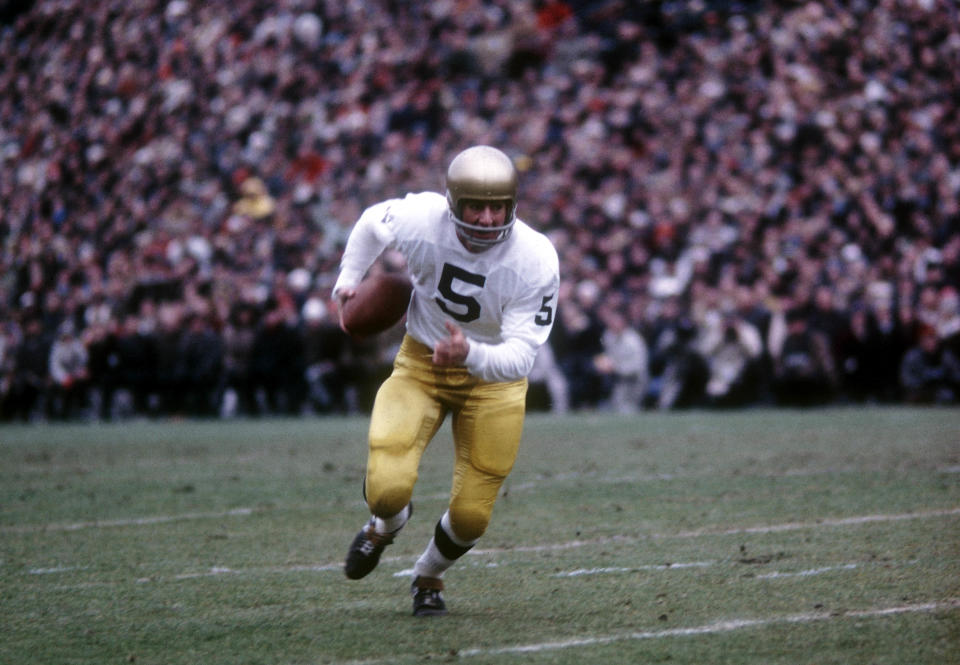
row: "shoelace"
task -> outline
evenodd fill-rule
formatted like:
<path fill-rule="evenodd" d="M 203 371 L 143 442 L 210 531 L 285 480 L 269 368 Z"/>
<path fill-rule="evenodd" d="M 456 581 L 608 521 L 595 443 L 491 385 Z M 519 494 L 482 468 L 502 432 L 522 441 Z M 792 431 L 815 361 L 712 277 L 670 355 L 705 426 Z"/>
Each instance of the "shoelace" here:
<path fill-rule="evenodd" d="M 393 538 L 393 534 L 380 534 L 375 531 L 367 530 L 367 537 L 360 547 L 360 551 L 365 555 L 371 555 L 376 549 L 384 547 L 392 542 Z"/>

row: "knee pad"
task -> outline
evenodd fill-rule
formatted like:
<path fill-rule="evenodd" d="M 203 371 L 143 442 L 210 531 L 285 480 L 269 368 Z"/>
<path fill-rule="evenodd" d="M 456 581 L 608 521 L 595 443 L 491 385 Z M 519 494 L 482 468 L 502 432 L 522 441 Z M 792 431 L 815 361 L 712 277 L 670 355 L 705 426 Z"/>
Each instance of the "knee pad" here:
<path fill-rule="evenodd" d="M 392 478 L 384 480 L 393 481 L 388 484 L 381 482 L 371 482 L 369 476 L 364 485 L 364 496 L 371 513 L 382 518 L 388 518 L 398 514 L 409 504 L 412 496 L 413 483 L 396 482 L 397 479 Z"/>
<path fill-rule="evenodd" d="M 449 517 L 453 535 L 459 540 L 466 542 L 473 542 L 479 539 L 485 531 L 490 521 L 492 506 L 488 508 L 480 503 L 472 502 L 455 503 L 450 508 Z"/>

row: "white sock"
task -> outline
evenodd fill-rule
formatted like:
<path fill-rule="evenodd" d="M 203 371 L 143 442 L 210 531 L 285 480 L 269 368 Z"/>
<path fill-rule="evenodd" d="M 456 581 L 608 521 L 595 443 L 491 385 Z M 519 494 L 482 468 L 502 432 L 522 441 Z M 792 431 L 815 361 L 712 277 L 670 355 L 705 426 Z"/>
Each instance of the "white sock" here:
<path fill-rule="evenodd" d="M 414 579 L 418 576 L 441 578 L 446 570 L 452 566 L 455 560 L 447 558 L 438 550 L 434 537 L 432 537 L 427 547 L 415 564 L 413 573 Z M 453 543 L 462 547 L 470 547 L 478 541 L 463 541 L 455 536 L 452 529 L 448 510 L 442 517 L 440 522 L 443 530 Z"/>
<path fill-rule="evenodd" d="M 414 579 L 419 576 L 435 578 L 442 578 L 444 573 L 454 562 L 454 560 L 448 559 L 441 554 L 436 546 L 434 538 L 431 538 L 427 547 L 415 564 L 413 572 Z"/>
<path fill-rule="evenodd" d="M 386 519 L 378 517 L 375 518 L 375 529 L 377 533 L 386 534 L 398 532 L 406 523 L 409 518 L 411 512 L 409 503 L 398 514 Z"/>

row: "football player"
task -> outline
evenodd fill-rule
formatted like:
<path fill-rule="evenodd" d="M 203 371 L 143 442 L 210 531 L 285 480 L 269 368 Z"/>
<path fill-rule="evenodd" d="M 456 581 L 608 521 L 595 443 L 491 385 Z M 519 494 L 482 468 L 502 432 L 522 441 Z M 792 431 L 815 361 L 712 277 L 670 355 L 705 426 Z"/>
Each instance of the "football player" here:
<path fill-rule="evenodd" d="M 381 252 L 390 247 L 404 255 L 413 287 L 406 320 L 406 332 L 391 373 L 377 393 L 370 420 L 364 496 L 372 516 L 351 543 L 345 562 L 346 577 L 357 580 L 369 574 L 412 514 L 411 499 L 422 453 L 450 413 L 455 451 L 455 465 L 448 507 L 436 524 L 433 537 L 414 566 L 412 588 L 414 616 L 446 614 L 442 593 L 444 572 L 476 543 L 488 526 L 499 489 L 515 463 L 524 420 L 527 379 L 539 347 L 545 343 L 555 320 L 559 275 L 558 256 L 549 239 L 516 217 L 518 174 L 509 156 L 488 145 L 465 149 L 452 160 L 446 173 L 446 197 L 436 192 L 413 193 L 373 205 L 363 212 L 349 236 L 333 293 L 341 305 L 355 295 L 355 288 Z"/>

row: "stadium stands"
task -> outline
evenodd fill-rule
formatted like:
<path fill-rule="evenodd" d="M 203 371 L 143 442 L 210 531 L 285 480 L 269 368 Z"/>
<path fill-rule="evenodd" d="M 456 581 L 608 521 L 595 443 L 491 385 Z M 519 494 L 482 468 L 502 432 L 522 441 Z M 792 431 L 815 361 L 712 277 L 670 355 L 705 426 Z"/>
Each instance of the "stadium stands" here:
<path fill-rule="evenodd" d="M 818 367 L 818 402 L 960 401 L 960 16 L 951 0 L 761 2 L 479 1 L 234 0 L 230 2 L 59 0 L 10 4 L 0 16 L 0 409 L 3 419 L 324 412 L 361 410 L 390 356 L 391 335 L 358 347 L 333 327 L 330 290 L 348 228 L 366 204 L 408 191 L 442 187 L 435 179 L 452 153 L 472 143 L 494 143 L 512 155 L 523 175 L 520 217 L 551 235 L 561 255 L 563 284 L 552 348 L 573 408 L 607 408 L 612 379 L 597 358 L 609 312 L 622 311 L 650 348 L 649 382 L 641 408 L 798 403 L 783 378 L 800 367 L 809 344 L 790 332 L 800 318 L 826 349 Z M 86 358 L 70 377 L 50 367 L 54 343 L 66 336 L 82 339 Z M 902 392 L 901 360 L 922 341 L 928 389 Z"/>

